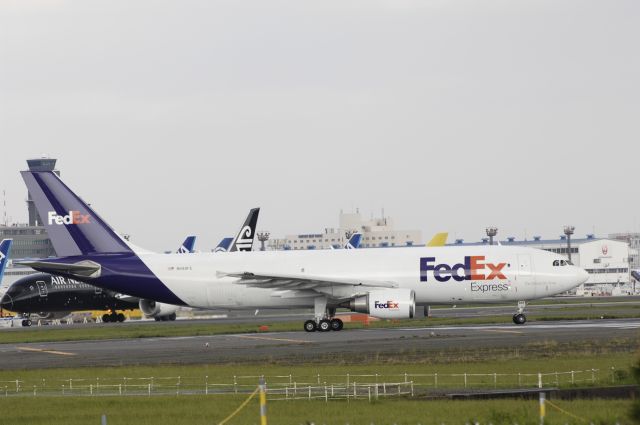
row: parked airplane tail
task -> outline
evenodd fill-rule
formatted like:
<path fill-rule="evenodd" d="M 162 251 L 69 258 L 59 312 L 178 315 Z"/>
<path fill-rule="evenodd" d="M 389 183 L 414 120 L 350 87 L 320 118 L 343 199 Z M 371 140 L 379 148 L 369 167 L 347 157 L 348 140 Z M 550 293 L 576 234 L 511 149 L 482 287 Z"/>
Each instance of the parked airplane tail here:
<path fill-rule="evenodd" d="M 350 238 L 346 244 L 345 243 L 344 249 L 356 249 L 360 246 L 362 238 L 362 234 L 360 233 L 354 233 Z"/>
<path fill-rule="evenodd" d="M 426 246 L 429 247 L 440 247 L 445 246 L 446 242 L 447 242 L 448 234 L 447 232 L 441 232 L 443 233 L 438 233 L 434 235 L 434 236 L 429 242 Z"/>
<path fill-rule="evenodd" d="M 260 209 L 259 208 L 251 209 L 241 229 L 234 240 L 232 245 L 229 251 L 233 252 L 236 251 L 251 251 L 256 231 L 258 217 Z"/>
<path fill-rule="evenodd" d="M 180 247 L 178 248 L 177 253 L 193 253 L 194 251 L 195 244 L 196 238 L 195 236 L 188 236 Z"/>
<path fill-rule="evenodd" d="M 9 260 L 9 256 L 12 243 L 12 239 L 4 239 L 0 244 L 0 284 L 2 281 L 4 271 Z"/>
<path fill-rule="evenodd" d="M 95 211 L 64 184 L 55 173 L 48 171 L 41 172 L 33 171 L 21 171 L 22 176 L 31 195 L 56 252 L 60 256 L 74 256 L 101 253 L 132 253 L 131 249 L 127 244 Z"/>
<path fill-rule="evenodd" d="M 213 252 L 227 252 L 229 249 L 231 245 L 234 240 L 234 238 L 230 237 L 226 238 L 223 238 L 219 244 L 216 247 Z"/>

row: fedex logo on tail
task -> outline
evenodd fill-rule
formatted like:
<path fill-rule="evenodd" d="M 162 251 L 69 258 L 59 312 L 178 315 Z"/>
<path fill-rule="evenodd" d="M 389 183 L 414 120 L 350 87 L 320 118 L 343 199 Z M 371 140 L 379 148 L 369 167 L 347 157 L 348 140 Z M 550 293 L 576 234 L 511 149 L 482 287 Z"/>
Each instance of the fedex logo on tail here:
<path fill-rule="evenodd" d="M 48 224 L 51 225 L 55 224 L 57 225 L 82 224 L 86 224 L 90 223 L 90 216 L 82 214 L 80 211 L 69 211 L 69 214 L 64 216 L 59 215 L 54 211 L 48 211 Z"/>
<path fill-rule="evenodd" d="M 440 282 L 446 282 L 452 279 L 459 282 L 467 280 L 482 281 L 497 279 L 503 280 L 507 279 L 502 271 L 508 263 L 493 263 L 485 262 L 485 256 L 465 256 L 463 263 L 451 265 L 444 263 L 436 264 L 436 257 L 424 257 L 420 258 L 420 280 L 424 282 L 428 281 L 429 272 L 432 272 L 435 279 Z"/>

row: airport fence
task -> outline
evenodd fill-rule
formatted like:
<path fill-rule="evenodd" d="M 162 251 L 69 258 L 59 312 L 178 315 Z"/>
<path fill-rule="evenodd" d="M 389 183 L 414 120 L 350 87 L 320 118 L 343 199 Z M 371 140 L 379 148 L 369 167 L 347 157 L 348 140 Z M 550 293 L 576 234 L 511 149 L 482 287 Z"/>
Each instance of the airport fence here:
<path fill-rule="evenodd" d="M 25 380 L 20 379 L 0 381 L 0 396 L 112 396 L 205 395 L 248 394 L 255 390 L 257 381 L 265 379 L 268 397 L 273 400 L 371 398 L 409 396 L 443 390 L 533 389 L 610 384 L 616 384 L 616 374 L 613 368 L 601 377 L 600 369 L 529 373 L 431 373 L 377 374 L 312 375 L 234 376 L 225 380 L 211 379 L 207 376 L 195 377 L 133 377 L 111 378 L 73 378 L 58 380 L 35 379 Z"/>

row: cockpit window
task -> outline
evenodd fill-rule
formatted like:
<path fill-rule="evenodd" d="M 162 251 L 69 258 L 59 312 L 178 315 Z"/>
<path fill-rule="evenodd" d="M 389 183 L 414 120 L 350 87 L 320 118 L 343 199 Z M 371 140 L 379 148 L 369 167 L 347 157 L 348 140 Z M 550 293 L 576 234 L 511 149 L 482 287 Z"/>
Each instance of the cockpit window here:
<path fill-rule="evenodd" d="M 573 263 L 568 260 L 554 260 L 553 262 L 553 266 L 562 266 L 573 265 Z"/>
<path fill-rule="evenodd" d="M 560 265 L 560 261 L 558 260 L 554 260 L 553 265 L 554 266 L 558 266 Z"/>

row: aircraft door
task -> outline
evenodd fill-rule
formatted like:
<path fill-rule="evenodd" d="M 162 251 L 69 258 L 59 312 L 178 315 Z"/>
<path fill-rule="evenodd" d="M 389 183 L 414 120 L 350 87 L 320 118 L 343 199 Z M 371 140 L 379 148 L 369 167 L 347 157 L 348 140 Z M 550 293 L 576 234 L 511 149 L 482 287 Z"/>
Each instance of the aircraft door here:
<path fill-rule="evenodd" d="M 531 256 L 527 254 L 522 255 L 518 255 L 518 276 L 517 280 L 520 286 L 523 290 L 521 295 L 529 297 L 536 295 L 535 277 L 533 273 Z"/>
<path fill-rule="evenodd" d="M 531 264 L 531 256 L 529 255 L 518 255 L 518 262 L 519 266 L 518 271 L 518 275 L 523 277 L 530 276 L 532 275 Z"/>
<path fill-rule="evenodd" d="M 47 287 L 45 282 L 43 281 L 36 281 L 36 285 L 38 289 L 40 297 L 47 297 L 48 293 Z"/>

